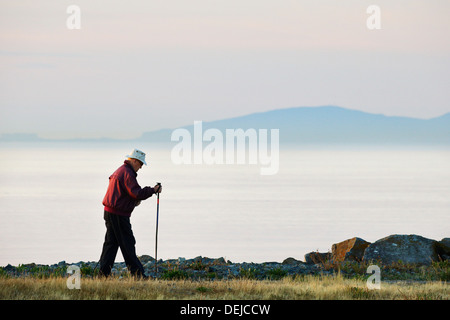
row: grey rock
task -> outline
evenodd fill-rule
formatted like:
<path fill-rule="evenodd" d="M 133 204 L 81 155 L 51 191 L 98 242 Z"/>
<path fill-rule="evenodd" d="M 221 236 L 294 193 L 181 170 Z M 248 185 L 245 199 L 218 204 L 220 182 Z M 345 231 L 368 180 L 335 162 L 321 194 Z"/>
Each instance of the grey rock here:
<path fill-rule="evenodd" d="M 15 267 L 10 264 L 9 264 L 3 268 L 4 270 L 10 272 L 14 272 L 16 269 L 16 267 Z"/>
<path fill-rule="evenodd" d="M 139 257 L 138 257 L 141 263 L 145 264 L 146 263 L 150 261 L 154 261 L 155 259 L 152 257 L 148 255 L 143 255 Z"/>
<path fill-rule="evenodd" d="M 436 251 L 436 245 L 437 241 L 416 235 L 390 235 L 371 244 L 366 248 L 363 259 L 365 261 L 378 261 L 384 264 L 390 264 L 398 262 L 409 264 L 418 264 L 429 265 L 432 261 L 436 261 L 438 258 Z"/>
<path fill-rule="evenodd" d="M 219 257 L 221 258 L 214 259 L 213 263 L 216 264 L 226 264 L 226 262 L 224 258 L 223 257 Z"/>
<path fill-rule="evenodd" d="M 294 259 L 296 258 L 288 257 L 290 258 L 286 258 L 282 263 L 284 265 L 301 264 L 304 262 Z"/>

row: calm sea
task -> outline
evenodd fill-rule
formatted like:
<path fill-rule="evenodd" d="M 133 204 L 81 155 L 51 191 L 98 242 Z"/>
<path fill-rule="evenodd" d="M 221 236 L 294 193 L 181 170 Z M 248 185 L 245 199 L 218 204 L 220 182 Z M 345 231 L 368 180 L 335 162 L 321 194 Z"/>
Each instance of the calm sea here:
<path fill-rule="evenodd" d="M 318 250 L 324 252 L 330 250 L 332 244 L 357 236 L 371 242 L 392 234 L 417 234 L 437 240 L 450 236 L 450 150 L 435 148 L 337 148 L 300 148 L 280 151 L 279 173 L 262 177 L 259 165 L 176 165 L 171 162 L 171 150 L 144 145 L 87 143 L 59 143 L 23 144 L 1 143 L 0 148 L 0 265 L 31 263 L 51 264 L 64 260 L 68 263 L 99 260 L 105 231 L 102 202 L 110 174 L 123 163 L 125 155 L 137 146 L 147 152 L 149 165 L 138 172 L 138 180 L 141 186 L 162 182 L 164 188 L 161 196 L 158 247 L 158 258 L 223 257 L 234 262 L 282 261 L 289 256 L 303 261 L 305 253 Z M 156 212 L 156 197 L 151 197 L 136 208 L 131 217 L 138 255 L 146 254 L 154 256 Z M 119 250 L 117 261 L 124 261 Z"/>

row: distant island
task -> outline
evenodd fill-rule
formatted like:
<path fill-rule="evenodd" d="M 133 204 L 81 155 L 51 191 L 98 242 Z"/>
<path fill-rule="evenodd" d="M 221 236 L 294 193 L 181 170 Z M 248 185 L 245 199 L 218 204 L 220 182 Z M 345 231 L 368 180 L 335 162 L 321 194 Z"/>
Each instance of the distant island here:
<path fill-rule="evenodd" d="M 407 117 L 389 116 L 368 113 L 335 106 L 321 106 L 319 107 L 296 107 L 251 114 L 233 118 L 207 122 L 203 122 L 203 129 L 215 128 L 224 132 L 228 129 L 280 129 L 280 145 L 325 144 L 331 145 L 352 144 L 394 145 L 398 144 L 411 145 L 450 145 L 450 113 L 431 119 L 419 119 Z M 76 139 L 56 140 L 39 138 L 37 134 L 4 134 L 0 137 L 0 141 L 28 141 L 32 142 L 47 141 L 93 141 L 114 142 L 121 141 L 172 144 L 171 135 L 176 128 L 145 132 L 137 139 L 119 140 L 106 138 L 96 139 Z M 192 132 L 194 123 L 182 127 Z"/>

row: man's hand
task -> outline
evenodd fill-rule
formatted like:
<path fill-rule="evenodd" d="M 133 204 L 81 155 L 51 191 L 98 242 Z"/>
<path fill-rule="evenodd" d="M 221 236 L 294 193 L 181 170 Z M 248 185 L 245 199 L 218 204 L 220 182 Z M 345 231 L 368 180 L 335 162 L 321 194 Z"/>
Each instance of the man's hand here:
<path fill-rule="evenodd" d="M 162 186 L 158 184 L 154 186 L 154 189 L 155 193 L 161 193 L 162 189 Z"/>

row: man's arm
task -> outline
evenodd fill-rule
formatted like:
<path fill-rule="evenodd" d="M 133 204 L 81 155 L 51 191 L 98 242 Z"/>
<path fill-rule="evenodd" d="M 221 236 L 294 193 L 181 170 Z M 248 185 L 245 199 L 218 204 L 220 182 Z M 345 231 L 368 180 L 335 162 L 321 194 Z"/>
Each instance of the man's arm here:
<path fill-rule="evenodd" d="M 125 187 L 129 195 L 133 198 L 137 200 L 145 200 L 152 196 L 155 192 L 154 188 L 147 186 L 143 188 L 141 188 L 137 181 L 135 177 L 131 177 L 133 176 L 127 174 L 125 177 L 124 181 Z"/>

